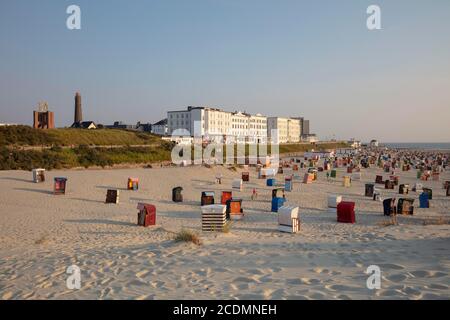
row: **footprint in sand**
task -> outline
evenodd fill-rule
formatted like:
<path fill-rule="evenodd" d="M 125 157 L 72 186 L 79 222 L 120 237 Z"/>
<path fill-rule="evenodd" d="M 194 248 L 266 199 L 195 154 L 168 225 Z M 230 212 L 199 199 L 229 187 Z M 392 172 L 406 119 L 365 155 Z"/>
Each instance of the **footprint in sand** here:
<path fill-rule="evenodd" d="M 272 282 L 273 280 L 273 279 L 270 275 L 266 275 L 258 279 L 260 281 L 258 282 L 265 283 Z"/>
<path fill-rule="evenodd" d="M 153 281 L 149 284 L 154 288 L 160 288 L 164 287 L 165 283 L 166 282 L 160 281 Z M 145 284 L 144 282 L 143 284 Z"/>
<path fill-rule="evenodd" d="M 145 282 L 137 279 L 135 280 L 133 280 L 127 283 L 127 285 L 132 286 L 144 286 L 149 285 Z"/>
<path fill-rule="evenodd" d="M 406 275 L 402 274 L 396 274 L 388 276 L 385 278 L 389 280 L 389 281 L 396 282 L 396 283 L 401 282 L 407 279 L 408 277 Z"/>
<path fill-rule="evenodd" d="M 401 293 L 397 292 L 396 290 L 392 290 L 389 289 L 387 290 L 378 291 L 376 294 L 376 295 L 382 297 L 397 297 L 401 296 Z"/>
<path fill-rule="evenodd" d="M 136 273 L 135 276 L 138 278 L 144 278 L 152 272 L 148 270 L 143 270 L 141 271 Z"/>
<path fill-rule="evenodd" d="M 238 291 L 245 290 L 249 289 L 249 285 L 246 283 L 234 284 L 234 283 L 230 285 L 231 289 L 235 291 Z"/>
<path fill-rule="evenodd" d="M 387 263 L 385 264 L 379 264 L 379 266 L 382 270 L 385 269 L 402 270 L 404 269 L 404 267 L 400 265 L 396 264 L 393 264 Z"/>
<path fill-rule="evenodd" d="M 309 298 L 312 299 L 317 300 L 321 300 L 325 299 L 325 295 L 323 293 L 319 292 L 315 292 L 311 294 L 310 293 Z"/>
<path fill-rule="evenodd" d="M 155 295 L 153 294 L 149 295 L 143 295 L 136 297 L 136 300 L 153 300 L 155 299 Z"/>
<path fill-rule="evenodd" d="M 448 286 L 443 284 L 438 284 L 432 283 L 434 284 L 431 284 L 427 287 L 430 289 L 443 290 L 447 290 L 448 288 Z"/>
<path fill-rule="evenodd" d="M 302 284 L 303 284 L 313 285 L 318 284 L 322 282 L 318 279 L 302 278 L 300 280 Z"/>
<path fill-rule="evenodd" d="M 447 276 L 448 274 L 443 272 L 435 271 L 431 271 L 430 274 L 431 277 L 436 278 Z"/>
<path fill-rule="evenodd" d="M 101 291 L 100 295 L 100 299 L 103 299 L 107 297 L 108 295 L 113 294 L 114 294 L 114 290 L 112 288 L 108 287 L 109 288 L 106 288 L 102 290 Z"/>
<path fill-rule="evenodd" d="M 245 273 L 253 275 L 262 275 L 264 274 L 262 270 L 258 269 L 249 269 L 245 271 Z"/>
<path fill-rule="evenodd" d="M 410 274 L 417 278 L 427 278 L 432 276 L 431 272 L 423 270 L 418 270 L 410 272 Z"/>
<path fill-rule="evenodd" d="M 447 300 L 448 298 L 444 296 L 436 295 L 438 294 L 429 293 L 425 293 L 421 298 L 421 299 L 428 300 Z"/>
<path fill-rule="evenodd" d="M 302 283 L 301 279 L 297 278 L 294 278 L 290 279 L 286 279 L 285 281 L 286 285 L 301 285 Z"/>
<path fill-rule="evenodd" d="M 326 288 L 327 289 L 333 291 L 354 291 L 357 289 L 346 285 L 336 284 L 334 285 L 329 285 L 325 286 Z"/>
<path fill-rule="evenodd" d="M 340 300 L 351 300 L 351 298 L 349 296 L 345 295 L 338 295 L 336 298 Z"/>
<path fill-rule="evenodd" d="M 100 284 L 104 286 L 105 285 L 107 285 L 111 283 L 114 279 L 112 278 L 107 278 L 105 279 L 100 282 Z"/>
<path fill-rule="evenodd" d="M 264 298 L 264 296 L 256 294 L 245 294 L 241 295 L 236 295 L 235 298 L 239 300 L 263 300 Z"/>
<path fill-rule="evenodd" d="M 416 289 L 412 287 L 407 287 L 409 286 L 405 287 L 402 291 L 409 296 L 419 296 L 421 295 L 421 291 Z"/>
<path fill-rule="evenodd" d="M 192 277 L 206 277 L 210 275 L 212 271 L 210 270 L 212 269 L 208 268 L 206 269 L 202 269 L 192 270 L 190 274 L 191 274 Z"/>
<path fill-rule="evenodd" d="M 236 282 L 250 283 L 254 282 L 258 282 L 255 278 L 251 277 L 238 277 L 233 280 L 233 283 Z"/>
<path fill-rule="evenodd" d="M 13 296 L 13 292 L 10 291 L 5 293 L 2 295 L 2 300 L 8 300 L 12 298 Z"/>
<path fill-rule="evenodd" d="M 273 291 L 270 296 L 270 299 L 275 300 L 279 300 L 283 299 L 286 295 L 286 294 L 284 289 L 278 289 L 274 291 Z"/>
<path fill-rule="evenodd" d="M 213 268 L 212 271 L 217 273 L 228 272 L 231 270 L 225 268 L 219 267 L 215 267 L 217 268 Z"/>
<path fill-rule="evenodd" d="M 318 267 L 319 268 L 314 268 L 312 271 L 318 274 L 329 274 L 331 273 L 330 270 Z"/>

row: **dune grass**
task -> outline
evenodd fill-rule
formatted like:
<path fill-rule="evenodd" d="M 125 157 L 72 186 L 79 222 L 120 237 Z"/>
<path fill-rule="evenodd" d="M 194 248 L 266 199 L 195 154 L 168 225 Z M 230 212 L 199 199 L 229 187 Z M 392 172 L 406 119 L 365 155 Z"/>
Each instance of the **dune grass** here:
<path fill-rule="evenodd" d="M 170 160 L 170 146 L 165 146 L 161 145 L 157 147 L 130 147 L 108 148 L 91 148 L 84 146 L 66 149 L 62 149 L 57 147 L 43 150 L 31 150 L 9 149 L 5 147 L 0 147 L 0 170 L 29 170 L 39 167 L 47 169 L 67 169 L 77 167 L 84 167 L 86 168 L 94 166 L 105 167 L 120 164 L 145 164 L 161 162 Z"/>
<path fill-rule="evenodd" d="M 149 133 L 127 130 L 109 129 L 86 130 L 67 128 L 59 129 L 43 130 L 35 129 L 28 126 L 9 126 L 5 127 L 0 127 L 0 146 L 77 146 L 81 145 L 98 146 L 111 146 L 146 145 L 159 144 L 161 139 L 157 136 Z"/>
<path fill-rule="evenodd" d="M 450 219 L 442 217 L 438 217 L 440 218 L 430 218 L 424 219 L 422 223 L 423 223 L 424 226 L 431 225 L 449 225 L 450 223 Z"/>
<path fill-rule="evenodd" d="M 195 244 L 196 245 L 200 245 L 201 243 L 200 236 L 199 238 L 198 234 L 192 231 L 186 229 L 182 229 L 182 230 L 175 234 L 174 237 L 174 241 L 177 242 L 190 242 Z"/>
<path fill-rule="evenodd" d="M 86 130 L 69 128 L 45 130 L 34 129 L 28 126 L 10 126 L 8 127 L 0 127 L 0 170 L 30 170 L 37 167 L 48 169 L 55 169 L 98 166 L 105 167 L 121 164 L 144 164 L 163 162 L 171 160 L 171 152 L 174 144 L 163 140 L 158 136 L 147 133 L 127 130 L 109 129 Z M 314 144 L 301 143 L 297 144 L 279 145 L 280 154 L 313 150 L 321 150 L 344 147 L 346 143 L 320 143 Z M 248 157 L 251 146 L 246 144 L 245 152 Z M 226 147 L 222 155 L 226 163 Z M 269 144 L 267 148 L 269 155 L 272 151 Z M 236 144 L 234 148 L 236 157 L 237 151 Z M 233 166 L 231 170 L 237 170 Z M 192 157 L 195 152 L 191 152 Z"/>

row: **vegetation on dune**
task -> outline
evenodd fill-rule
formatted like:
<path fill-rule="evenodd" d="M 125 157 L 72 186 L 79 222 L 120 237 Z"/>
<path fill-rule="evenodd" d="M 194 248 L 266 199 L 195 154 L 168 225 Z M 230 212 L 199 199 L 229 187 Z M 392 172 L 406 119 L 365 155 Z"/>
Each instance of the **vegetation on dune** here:
<path fill-rule="evenodd" d="M 200 246 L 201 242 L 201 241 L 198 235 L 194 232 L 189 230 L 183 229 L 182 230 L 175 234 L 173 239 L 174 239 L 175 242 L 190 242 Z"/>
<path fill-rule="evenodd" d="M 31 150 L 26 151 L 13 149 L 13 151 L 5 147 L 0 147 L 0 170 L 30 170 L 33 168 L 41 167 L 49 169 L 59 169 L 65 167 L 72 167 L 75 163 L 75 159 L 73 159 L 65 152 L 56 152 L 52 150 L 37 151 Z"/>
<path fill-rule="evenodd" d="M 165 141 L 157 136 L 147 133 L 124 130 L 106 129 L 89 130 L 73 129 L 63 129 L 41 130 L 25 126 L 11 126 L 9 127 L 0 127 L 0 170 L 28 170 L 39 167 L 47 169 L 55 169 L 98 166 L 104 167 L 122 164 L 144 164 L 170 161 L 174 143 Z M 298 144 L 279 145 L 280 154 L 309 151 L 313 149 L 317 151 L 348 146 L 344 143 L 319 143 L 315 144 L 302 143 Z M 251 146 L 246 144 L 245 152 L 248 157 Z M 223 154 L 225 163 L 226 155 L 226 148 L 224 148 Z M 234 145 L 234 151 L 236 157 L 238 147 Z M 267 145 L 267 153 L 271 153 L 270 145 Z M 194 156 L 193 148 L 191 155 Z M 47 148 L 38 148 L 43 146 Z"/>
<path fill-rule="evenodd" d="M 280 145 L 279 150 L 281 154 L 285 153 L 304 152 L 308 152 L 313 150 L 316 151 L 323 151 L 331 149 L 342 148 L 348 147 L 349 145 L 347 143 L 343 142 L 334 142 L 332 143 L 316 143 L 312 144 L 308 143 L 298 144 L 290 144 Z"/>
<path fill-rule="evenodd" d="M 0 146 L 8 146 L 15 145 L 22 146 L 26 145 L 30 146 L 51 145 L 57 143 L 57 140 L 52 136 L 48 135 L 48 131 L 42 130 L 34 129 L 28 126 L 6 126 L 4 127 L 0 127 Z"/>
<path fill-rule="evenodd" d="M 107 146 L 116 145 L 120 146 L 133 145 L 145 145 L 158 144 L 161 139 L 157 136 L 147 133 L 128 130 L 108 129 L 86 130 L 75 129 L 69 128 L 45 130 L 35 129 L 28 126 L 8 126 L 6 127 L 0 127 L 0 146 L 72 146 L 84 145 L 95 146 Z"/>
<path fill-rule="evenodd" d="M 47 133 L 52 139 L 58 141 L 58 144 L 64 146 L 78 145 L 103 146 L 117 145 L 121 146 L 132 145 L 148 145 L 157 143 L 161 140 L 160 137 L 148 133 L 128 130 L 108 129 L 87 130 L 73 129 L 56 129 L 54 130 L 48 130 Z"/>
<path fill-rule="evenodd" d="M 56 148 L 40 150 L 31 150 L 9 149 L 5 147 L 0 147 L 0 170 L 29 170 L 40 167 L 47 169 L 55 169 L 98 166 L 102 167 L 111 166 L 117 164 L 132 164 L 162 162 L 170 159 L 170 149 L 162 147 L 131 147 L 109 148 L 90 148 L 86 146 L 79 146 L 79 147 L 67 149 Z"/>

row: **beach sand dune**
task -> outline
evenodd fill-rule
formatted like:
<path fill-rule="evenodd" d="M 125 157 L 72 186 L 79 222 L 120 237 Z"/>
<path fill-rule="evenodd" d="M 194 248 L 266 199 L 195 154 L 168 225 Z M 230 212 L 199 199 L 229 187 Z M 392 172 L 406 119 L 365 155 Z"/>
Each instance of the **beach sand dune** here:
<path fill-rule="evenodd" d="M 293 192 L 286 193 L 288 204 L 300 207 L 302 224 L 300 233 L 295 235 L 277 232 L 277 215 L 270 212 L 271 188 L 265 186 L 265 180 L 257 180 L 255 168 L 250 168 L 251 179 L 242 192 L 234 192 L 234 196 L 243 200 L 246 219 L 233 223 L 230 233 L 201 233 L 200 191 L 214 191 L 219 202 L 221 190 L 230 190 L 232 179 L 240 177 L 240 168 L 237 172 L 221 167 L 189 167 L 179 168 L 50 171 L 44 184 L 31 183 L 31 173 L 22 171 L 0 171 L 0 299 L 303 299 L 450 299 L 450 225 L 432 222 L 450 218 L 450 197 L 446 197 L 440 181 L 422 182 L 434 190 L 430 209 L 418 209 L 418 194 L 412 192 L 407 196 L 416 199 L 415 216 L 400 216 L 398 226 L 385 226 L 381 202 L 364 197 L 364 183 L 373 182 L 376 174 L 383 174 L 379 168 L 364 169 L 361 181 L 354 181 L 349 189 L 342 186 L 343 168 L 338 170 L 338 179 L 328 182 L 324 173 L 319 173 L 319 180 L 312 184 L 295 183 Z M 345 200 L 356 201 L 356 225 L 337 224 L 335 209 L 327 209 L 328 194 L 341 194 Z M 138 202 L 152 203 L 157 207 L 157 226 L 148 228 L 136 227 Z M 365 284 L 368 276 L 365 272 L 370 265 L 378 265 L 382 272 L 381 290 L 369 290 Z M 173 242 L 173 235 L 184 228 L 198 232 L 202 241 L 201 245 Z M 66 287 L 67 267 L 77 265 L 81 271 L 81 289 L 71 290 Z M 52 195 L 52 183 L 55 176 L 68 177 L 67 195 L 57 196 Z M 116 205 L 103 203 L 108 188 L 120 189 L 120 203 Z M 184 203 L 171 202 L 171 189 L 177 186 L 183 186 Z M 126 191 L 127 177 L 139 177 L 140 187 L 139 191 Z M 401 183 L 414 184 L 416 172 L 399 172 Z M 400 197 L 397 190 L 382 190 L 382 197 Z M 258 201 L 251 201 L 252 188 L 258 189 Z M 223 174 L 223 184 L 215 184 L 215 175 Z M 450 172 L 444 172 L 440 180 L 450 180 Z"/>

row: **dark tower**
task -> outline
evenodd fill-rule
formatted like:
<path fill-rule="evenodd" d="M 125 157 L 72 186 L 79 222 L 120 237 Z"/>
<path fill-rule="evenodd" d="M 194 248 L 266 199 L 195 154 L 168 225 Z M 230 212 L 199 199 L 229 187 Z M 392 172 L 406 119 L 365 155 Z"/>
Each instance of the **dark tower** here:
<path fill-rule="evenodd" d="M 81 96 L 79 92 L 77 92 L 75 96 L 75 108 L 74 123 L 81 123 L 82 121 L 82 113 L 81 100 Z"/>

